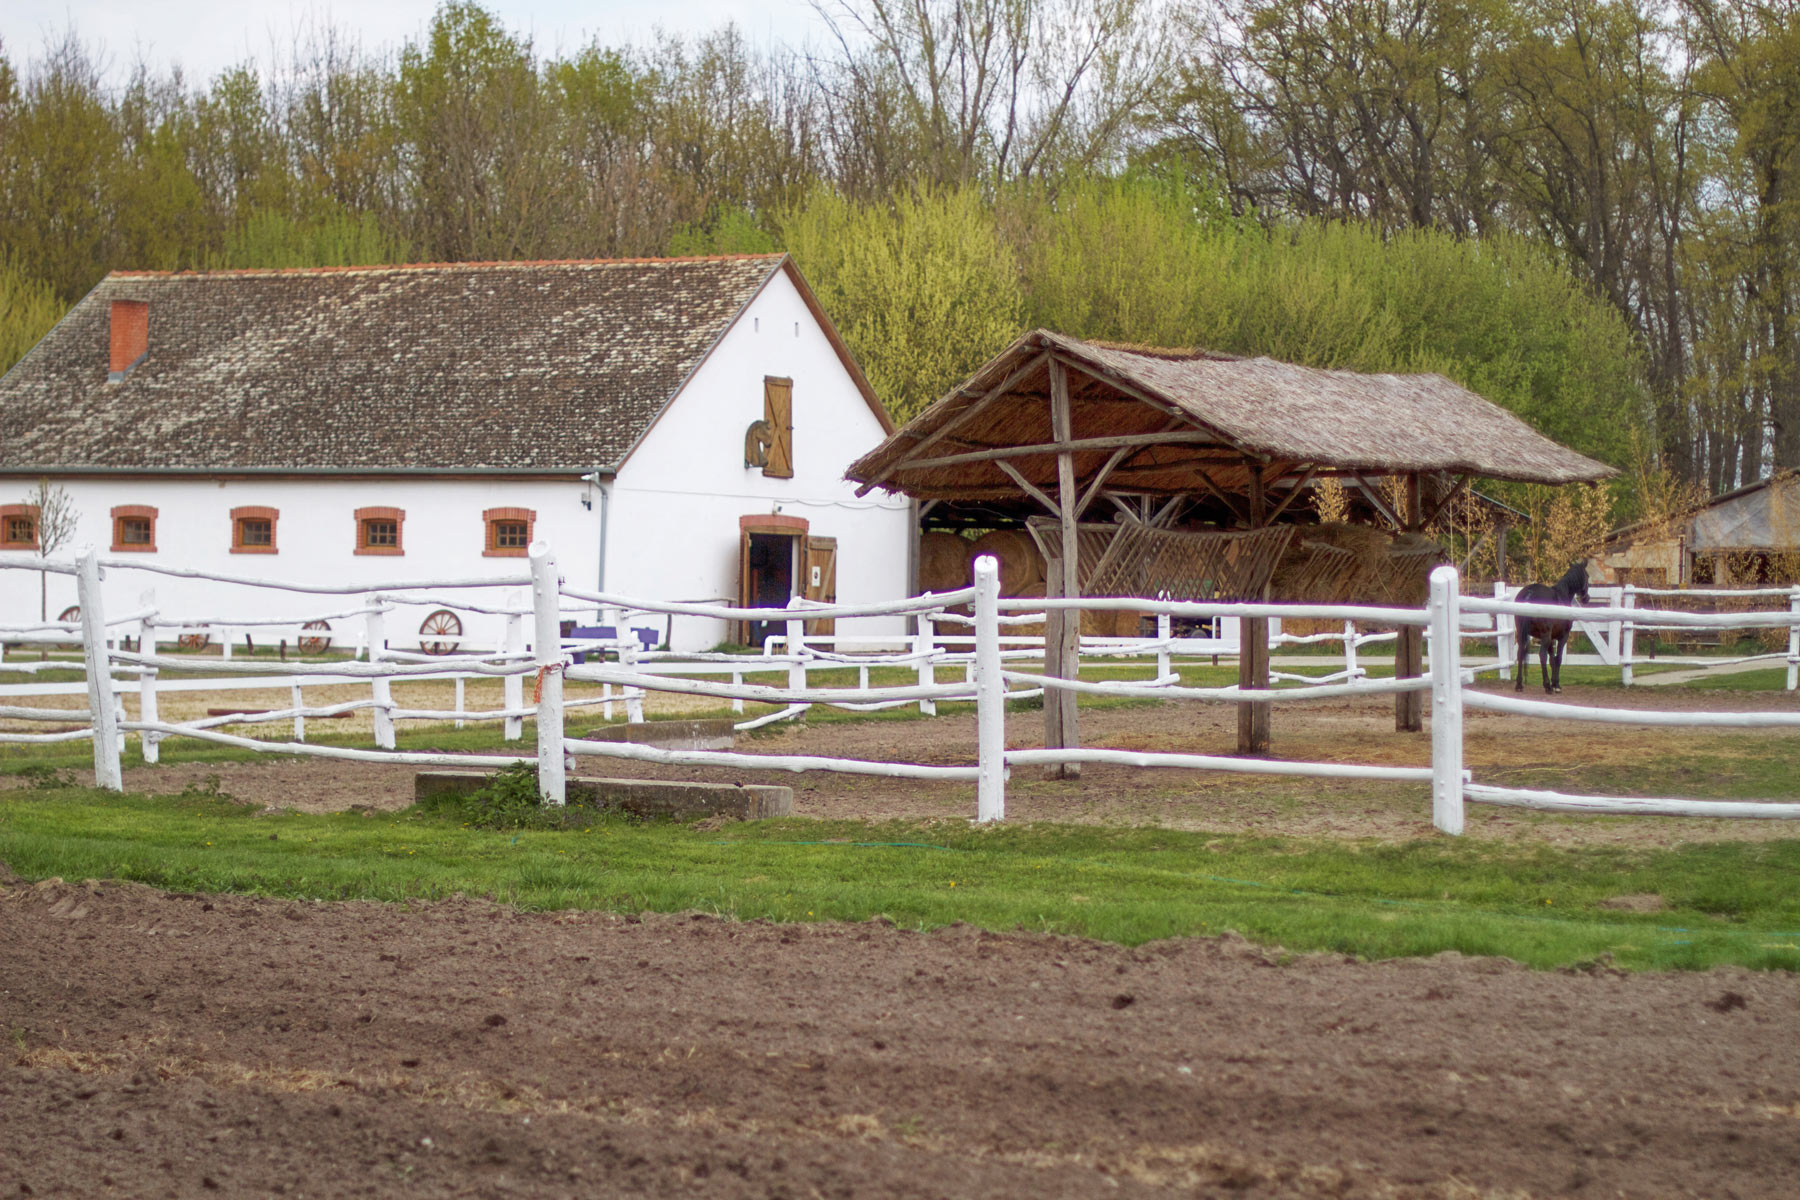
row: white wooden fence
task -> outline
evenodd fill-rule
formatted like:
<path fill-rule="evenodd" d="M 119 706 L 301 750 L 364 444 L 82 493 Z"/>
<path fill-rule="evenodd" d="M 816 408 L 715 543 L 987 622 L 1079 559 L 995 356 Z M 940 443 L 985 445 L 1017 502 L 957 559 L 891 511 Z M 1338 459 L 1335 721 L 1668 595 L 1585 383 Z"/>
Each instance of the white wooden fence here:
<path fill-rule="evenodd" d="M 507 644 L 497 650 L 436 657 L 386 649 L 380 623 L 389 605 L 421 584 L 376 589 L 352 612 L 367 619 L 367 662 L 210 662 L 207 670 L 292 681 L 296 700 L 289 710 L 171 723 L 156 716 L 156 678 L 161 670 L 194 668 L 192 658 L 158 654 L 156 630 L 170 621 L 149 609 L 108 621 L 99 589 L 103 560 L 90 549 L 71 562 L 0 557 L 0 566 L 74 574 L 81 603 L 81 622 L 0 627 L 5 641 L 81 639 L 89 703 L 83 711 L 0 705 L 0 718 L 88 723 L 78 732 L 0 735 L 0 741 L 54 741 L 92 737 L 97 785 L 119 791 L 122 738 L 136 732 L 151 762 L 158 740 L 179 736 L 265 752 L 426 766 L 496 766 L 535 760 L 546 801 L 563 803 L 566 770 L 581 757 L 615 757 L 673 765 L 861 774 L 977 783 L 976 820 L 1002 820 L 1010 766 L 1089 763 L 1430 783 L 1435 826 L 1460 835 L 1468 801 L 1575 812 L 1800 818 L 1800 804 L 1593 796 L 1501 787 L 1474 781 L 1462 765 L 1462 719 L 1465 708 L 1574 721 L 1711 728 L 1800 728 L 1800 712 L 1693 713 L 1589 707 L 1524 699 L 1470 689 L 1476 671 L 1495 664 L 1463 662 L 1464 638 L 1505 629 L 1517 615 L 1568 618 L 1568 608 L 1460 596 L 1455 569 L 1438 568 L 1424 609 L 1336 605 L 1203 603 L 1142 599 L 1001 599 L 995 560 L 979 559 L 972 588 L 869 605 L 797 603 L 781 609 L 649 602 L 568 587 L 561 582 L 547 544 L 530 547 L 530 576 L 433 582 L 432 590 L 529 587 L 531 603 L 485 607 L 509 616 Z M 1005 704 L 1058 688 L 1089 695 L 1277 703 L 1431 690 L 1432 766 L 1400 767 L 1088 748 L 1005 749 Z M 672 750 L 567 737 L 563 719 L 570 702 L 563 697 L 565 679 L 618 688 L 638 720 L 646 690 L 777 705 L 780 717 L 820 703 L 858 711 L 953 700 L 975 702 L 978 750 L 973 764 L 951 765 L 869 761 L 820 756 Z M 1341 639 L 1352 659 L 1345 671 L 1270 690 L 1182 686 L 1167 660 L 1171 638 L 1150 644 L 1159 666 L 1152 680 L 1098 681 L 1058 678 L 1008 667 L 1008 662 L 1042 655 L 1001 635 L 1007 625 L 1039 620 L 1047 608 L 1152 611 L 1166 633 L 1170 618 L 1282 618 L 1346 623 Z M 743 621 L 785 621 L 787 653 L 771 660 L 704 654 L 677 663 L 642 651 L 635 640 L 569 643 L 559 627 L 569 611 L 592 612 L 595 607 Z M 806 670 L 851 665 L 852 656 L 807 647 L 806 621 L 897 615 L 972 625 L 973 651 L 965 656 L 927 642 L 863 661 L 857 687 L 810 687 Z M 536 717 L 535 754 L 451 754 L 395 750 L 392 722 L 405 719 L 503 720 L 514 738 L 525 715 Z M 1642 628 L 1783 628 L 1800 637 L 1800 604 L 1775 612 L 1691 613 L 1620 606 L 1583 609 L 1584 622 Z M 1425 627 L 1433 649 L 1428 676 L 1371 680 L 1353 661 L 1365 625 Z M 482 712 L 398 709 L 391 696 L 393 680 L 500 677 L 507 684 L 504 708 Z M 304 743 L 304 719 L 362 709 L 374 711 L 376 749 L 329 747 Z M 307 679 L 368 682 L 370 699 L 307 708 L 298 691 Z M 296 722 L 294 741 L 267 741 L 223 733 L 215 726 L 248 720 Z M 118 672 L 135 674 L 140 690 L 140 719 L 125 720 L 114 686 Z M 912 667 L 918 681 L 902 686 L 869 687 L 870 665 Z M 787 667 L 787 686 L 748 685 L 741 677 L 774 664 Z M 116 629 L 135 620 L 142 636 L 136 651 L 121 648 Z M 575 651 L 614 652 L 618 660 L 574 664 Z M 934 672 L 944 665 L 963 665 L 963 679 L 939 684 Z M 332 595 L 346 590 L 314 585 L 293 590 Z M 521 694 L 527 676 L 535 681 L 530 704 Z M 529 649 L 521 625 L 531 618 Z M 287 586 L 238 578 L 251 586 Z M 949 611 L 973 605 L 973 617 Z"/>

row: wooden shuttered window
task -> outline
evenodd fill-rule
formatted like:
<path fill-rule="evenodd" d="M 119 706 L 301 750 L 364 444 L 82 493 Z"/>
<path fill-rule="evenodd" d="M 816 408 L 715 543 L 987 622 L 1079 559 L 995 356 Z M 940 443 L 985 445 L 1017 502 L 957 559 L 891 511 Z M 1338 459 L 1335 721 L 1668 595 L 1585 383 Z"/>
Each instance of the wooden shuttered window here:
<path fill-rule="evenodd" d="M 793 461 L 792 379 L 764 377 L 764 419 L 768 428 L 769 443 L 763 468 L 765 476 L 790 479 L 794 476 Z"/>

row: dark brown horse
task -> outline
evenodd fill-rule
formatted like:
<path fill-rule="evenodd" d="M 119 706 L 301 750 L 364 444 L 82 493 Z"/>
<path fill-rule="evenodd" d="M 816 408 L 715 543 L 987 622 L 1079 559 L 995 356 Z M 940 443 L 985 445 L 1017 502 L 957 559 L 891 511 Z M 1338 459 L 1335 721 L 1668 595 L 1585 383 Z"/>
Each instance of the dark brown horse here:
<path fill-rule="evenodd" d="M 1520 615 L 1515 618 L 1517 650 L 1515 691 L 1524 691 L 1530 642 L 1535 638 L 1539 645 L 1540 669 L 1546 693 L 1560 693 L 1560 668 L 1565 648 L 1572 633 L 1573 619 L 1565 620 Z M 1530 584 L 1523 587 L 1514 598 L 1517 602 L 1571 606 L 1590 602 L 1586 563 L 1576 563 L 1554 585 Z"/>

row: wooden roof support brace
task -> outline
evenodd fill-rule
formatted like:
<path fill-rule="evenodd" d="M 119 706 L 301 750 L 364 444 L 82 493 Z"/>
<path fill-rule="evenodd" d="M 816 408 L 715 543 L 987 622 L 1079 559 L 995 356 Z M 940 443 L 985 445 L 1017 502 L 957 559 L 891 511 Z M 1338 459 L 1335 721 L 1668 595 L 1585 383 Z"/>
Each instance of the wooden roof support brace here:
<path fill-rule="evenodd" d="M 1070 598 L 1080 597 L 1078 532 L 1076 522 L 1077 495 L 1073 452 L 1064 449 L 1057 455 L 1061 553 L 1055 579 L 1047 579 L 1047 594 Z M 1071 680 L 1078 676 L 1081 612 L 1051 609 L 1046 613 L 1045 674 Z M 1075 693 L 1066 689 L 1051 689 L 1045 694 L 1046 748 L 1057 749 L 1080 746 Z M 1072 441 L 1072 416 L 1068 366 L 1054 357 L 1049 365 L 1052 436 L 1063 444 Z M 1047 767 L 1048 778 L 1070 778 L 1080 775 L 1077 763 Z"/>
<path fill-rule="evenodd" d="M 972 404 L 927 435 L 909 451 L 908 457 L 916 455 L 944 438 L 1003 396 L 1031 372 L 1044 364 L 1049 358 L 1047 353 L 1034 356 L 1011 373 L 998 385 L 984 394 Z M 904 456 L 878 478 L 860 486 L 855 495 L 862 496 L 909 465 Z"/>
<path fill-rule="evenodd" d="M 1009 463 L 1000 459 L 995 465 L 1011 478 L 1028 494 L 1044 506 L 1051 515 L 1060 519 L 1062 512 L 1062 506 L 1052 499 Z"/>
<path fill-rule="evenodd" d="M 1405 527 L 1401 517 L 1392 510 L 1380 495 L 1378 488 L 1371 484 L 1364 474 L 1357 472 L 1352 477 L 1357 485 L 1371 505 L 1376 509 L 1377 513 L 1390 523 L 1397 530 Z"/>
<path fill-rule="evenodd" d="M 1421 528 L 1428 528 L 1461 493 L 1470 486 L 1471 476 L 1463 475 L 1458 477 L 1450 489 L 1432 505 L 1429 513 L 1424 516 Z"/>
<path fill-rule="evenodd" d="M 1121 445 L 1094 475 L 1077 506 L 1075 515 L 1077 520 L 1097 496 L 1103 485 L 1118 466 L 1141 448 L 1130 445 Z M 1160 436 L 1177 431 L 1181 423 L 1178 419 L 1170 418 L 1155 435 Z"/>
<path fill-rule="evenodd" d="M 1106 493 L 1105 498 L 1132 524 L 1142 525 L 1146 523 L 1146 514 L 1135 509 L 1133 505 L 1124 498 L 1114 493 Z"/>
<path fill-rule="evenodd" d="M 1305 471 L 1270 514 L 1267 523 L 1273 524 L 1303 492 L 1317 470 L 1317 466 L 1309 465 Z"/>
<path fill-rule="evenodd" d="M 1169 498 L 1146 522 L 1151 528 L 1164 528 L 1172 526 L 1188 498 L 1183 495 L 1176 495 Z"/>
<path fill-rule="evenodd" d="M 1235 499 L 1218 487 L 1204 471 L 1195 471 L 1195 477 L 1207 491 L 1224 504 L 1227 509 L 1237 521 L 1248 524 L 1250 518 L 1238 505 Z"/>

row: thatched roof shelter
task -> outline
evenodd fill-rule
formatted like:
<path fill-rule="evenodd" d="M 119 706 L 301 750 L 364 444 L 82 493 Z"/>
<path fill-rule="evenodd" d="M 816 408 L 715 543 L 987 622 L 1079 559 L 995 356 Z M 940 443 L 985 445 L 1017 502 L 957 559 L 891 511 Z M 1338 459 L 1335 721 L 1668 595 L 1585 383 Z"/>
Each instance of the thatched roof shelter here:
<path fill-rule="evenodd" d="M 877 487 L 925 500 L 1040 506 L 1055 520 L 1026 523 L 1046 557 L 1045 594 L 1073 598 L 1089 587 L 1138 594 L 1207 592 L 1265 599 L 1293 530 L 1272 528 L 1316 478 L 1342 477 L 1389 525 L 1419 532 L 1476 477 L 1553 484 L 1598 480 L 1614 471 L 1544 437 L 1514 415 L 1440 375 L 1361 374 L 1197 351 L 1118 346 L 1038 330 L 1025 335 L 846 471 L 863 493 Z M 1046 675 L 1074 678 L 1078 665 L 1079 624 L 1051 610 L 1046 623 Z M 1245 619 L 1239 681 L 1248 689 L 1268 686 L 1266 627 L 1260 618 Z M 1046 746 L 1078 745 L 1073 693 L 1063 689 L 1046 708 Z M 1239 748 L 1254 752 L 1268 746 L 1268 705 L 1249 701 L 1240 706 Z M 1411 626 L 1400 630 L 1397 674 L 1418 675 L 1421 638 Z M 1175 529 L 1196 496 L 1226 517 L 1209 529 Z M 1418 693 L 1396 695 L 1397 727 L 1420 728 Z M 1117 510 L 1110 524 L 1082 517 L 1100 497 Z M 1404 488 L 1384 494 L 1372 479 L 1403 476 Z M 1324 546 L 1314 558 L 1349 559 L 1347 552 Z M 1247 541 L 1219 525 L 1266 532 Z M 1328 575 L 1349 578 L 1337 561 Z"/>
<path fill-rule="evenodd" d="M 1039 330 L 1021 337 L 960 387 L 933 405 L 848 469 L 850 480 L 926 499 L 982 500 L 1056 489 L 1059 450 L 1072 452 L 1077 479 L 1118 492 L 1162 496 L 1220 491 L 1242 495 L 1289 480 L 1335 475 L 1363 480 L 1383 475 L 1469 476 L 1552 484 L 1599 480 L 1614 470 L 1552 441 L 1503 408 L 1439 375 L 1362 374 L 1198 351 L 1115 346 Z M 1072 429 L 1059 439 L 1052 426 L 1053 366 L 1066 373 Z"/>

